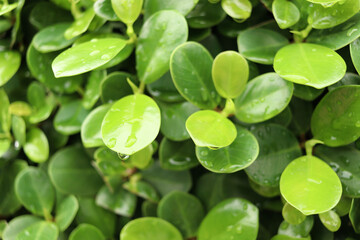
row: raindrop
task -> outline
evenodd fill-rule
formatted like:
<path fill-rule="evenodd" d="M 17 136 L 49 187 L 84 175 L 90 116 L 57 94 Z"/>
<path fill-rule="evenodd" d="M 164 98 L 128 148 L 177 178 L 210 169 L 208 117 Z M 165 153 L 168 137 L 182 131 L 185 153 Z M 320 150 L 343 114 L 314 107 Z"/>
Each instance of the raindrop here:
<path fill-rule="evenodd" d="M 122 160 L 127 160 L 130 156 L 126 154 L 118 153 L 118 157 Z"/>

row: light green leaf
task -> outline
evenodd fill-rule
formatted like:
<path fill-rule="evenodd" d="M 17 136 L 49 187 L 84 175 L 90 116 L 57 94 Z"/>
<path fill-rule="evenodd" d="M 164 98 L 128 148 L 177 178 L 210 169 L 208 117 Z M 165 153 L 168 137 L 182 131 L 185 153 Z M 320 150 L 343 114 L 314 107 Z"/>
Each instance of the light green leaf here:
<path fill-rule="evenodd" d="M 334 232 L 338 231 L 341 225 L 341 220 L 338 214 L 334 211 L 330 210 L 330 211 L 323 213 L 319 214 L 319 217 L 321 221 L 324 225 L 329 231 Z"/>
<path fill-rule="evenodd" d="M 96 14 L 96 15 L 106 20 L 113 21 L 118 21 L 119 19 L 114 11 L 112 7 L 111 0 L 97 0 L 94 4 L 94 10 Z"/>
<path fill-rule="evenodd" d="M 100 88 L 102 80 L 105 79 L 106 75 L 106 71 L 104 70 L 95 70 L 91 72 L 86 85 L 84 95 L 82 101 L 84 108 L 89 109 L 90 109 L 95 105 L 99 98 L 101 93 Z"/>
<path fill-rule="evenodd" d="M 290 27 L 297 23 L 300 19 L 300 12 L 296 5 L 290 1 L 284 0 L 274 0 L 272 6 L 272 11 L 275 19 L 277 23 L 281 29 L 285 29 Z"/>
<path fill-rule="evenodd" d="M 82 14 L 81 16 L 77 18 L 65 32 L 64 35 L 65 38 L 69 40 L 78 36 L 87 31 L 90 25 L 90 24 L 95 16 L 95 13 L 93 8 L 89 8 L 88 10 L 83 13 Z"/>
<path fill-rule="evenodd" d="M 105 237 L 99 229 L 92 225 L 88 224 L 81 224 L 75 228 L 71 233 L 69 237 L 69 240 L 105 240 Z"/>
<path fill-rule="evenodd" d="M 296 225 L 302 223 L 305 219 L 307 217 L 298 210 L 289 204 L 287 203 L 285 203 L 282 210 L 282 215 L 285 221 L 291 224 Z"/>
<path fill-rule="evenodd" d="M 17 7 L 19 3 L 17 2 L 10 4 L 5 4 L 1 6 L 0 11 L 0 16 L 4 15 L 5 14 L 10 12 L 16 8 L 17 8 Z"/>
<path fill-rule="evenodd" d="M 250 1 L 248 0 L 222 0 L 221 3 L 221 5 L 224 11 L 231 17 L 237 20 L 244 20 L 250 17 L 252 9 L 252 5 Z"/>
<path fill-rule="evenodd" d="M 48 159 L 49 155 L 49 145 L 48 140 L 46 136 L 43 132 L 43 131 L 38 128 L 32 128 L 27 132 L 26 137 L 26 142 L 24 145 L 24 151 L 28 158 L 32 161 L 38 163 L 44 162 Z"/>
<path fill-rule="evenodd" d="M 129 25 L 133 24 L 136 20 L 140 14 L 141 10 L 142 10 L 143 0 L 111 0 L 111 3 L 114 11 L 120 20 L 126 24 Z"/>
<path fill-rule="evenodd" d="M 2 86 L 9 81 L 18 70 L 20 66 L 21 62 L 21 54 L 15 51 L 1 51 L 0 54 L 0 87 Z"/>
<path fill-rule="evenodd" d="M 31 215 L 22 215 L 12 219 L 7 226 L 4 231 L 3 236 L 2 236 L 4 240 L 17 240 L 17 238 L 18 234 L 28 227 L 29 227 L 37 223 L 42 222 L 42 219 L 38 217 Z"/>
<path fill-rule="evenodd" d="M 23 147 L 26 142 L 26 124 L 23 118 L 13 115 L 12 118 L 12 130 L 15 140 Z"/>

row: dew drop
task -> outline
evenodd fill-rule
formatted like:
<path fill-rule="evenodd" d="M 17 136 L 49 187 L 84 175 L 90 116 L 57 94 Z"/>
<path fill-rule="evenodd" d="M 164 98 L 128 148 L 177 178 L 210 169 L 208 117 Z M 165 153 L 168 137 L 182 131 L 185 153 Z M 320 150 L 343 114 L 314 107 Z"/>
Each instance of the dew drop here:
<path fill-rule="evenodd" d="M 118 157 L 122 160 L 127 160 L 130 156 L 126 154 L 118 153 Z"/>

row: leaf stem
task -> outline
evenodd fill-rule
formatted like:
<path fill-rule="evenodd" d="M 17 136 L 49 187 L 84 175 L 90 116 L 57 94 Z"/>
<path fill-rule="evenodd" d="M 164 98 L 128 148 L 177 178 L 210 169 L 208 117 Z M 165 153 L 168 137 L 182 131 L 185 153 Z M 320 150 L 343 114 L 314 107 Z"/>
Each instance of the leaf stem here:
<path fill-rule="evenodd" d="M 319 140 L 315 139 L 311 139 L 305 142 L 305 146 L 306 154 L 310 156 L 312 156 L 313 148 L 316 144 L 323 144 L 323 142 Z"/>
<path fill-rule="evenodd" d="M 44 216 L 45 220 L 49 222 L 53 221 L 53 217 L 51 215 L 47 210 L 48 209 L 43 209 Z"/>
<path fill-rule="evenodd" d="M 139 94 L 143 94 L 145 89 L 146 84 L 142 81 L 141 80 L 138 91 Z"/>
<path fill-rule="evenodd" d="M 303 42 L 308 36 L 312 29 L 312 25 L 310 23 L 304 30 L 300 31 L 291 31 L 294 35 L 294 41 L 297 43 Z"/>
<path fill-rule="evenodd" d="M 129 43 L 135 43 L 137 40 L 137 36 L 135 32 L 134 33 L 133 25 L 131 24 L 127 24 L 127 28 L 126 32 L 129 37 Z"/>
<path fill-rule="evenodd" d="M 77 4 L 80 0 L 69 0 L 71 3 L 71 12 L 75 19 L 78 19 L 82 14 L 82 13 L 78 7 Z"/>
<path fill-rule="evenodd" d="M 235 113 L 235 107 L 234 103 L 232 99 L 228 98 L 226 101 L 225 107 L 221 112 L 222 115 L 226 117 Z"/>

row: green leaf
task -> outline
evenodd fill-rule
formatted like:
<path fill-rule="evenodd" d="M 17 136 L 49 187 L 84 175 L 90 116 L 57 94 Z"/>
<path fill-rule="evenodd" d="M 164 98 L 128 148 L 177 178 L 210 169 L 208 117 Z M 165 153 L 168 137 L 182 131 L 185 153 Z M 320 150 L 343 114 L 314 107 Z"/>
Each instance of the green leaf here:
<path fill-rule="evenodd" d="M 197 112 L 193 114 L 187 119 L 186 124 L 186 128 L 190 135 L 196 146 L 202 147 L 219 148 L 225 147 L 230 145 L 236 138 L 237 132 L 235 125 L 227 118 L 221 114 L 217 112 L 210 110 L 203 110 Z"/>
<path fill-rule="evenodd" d="M 92 225 L 88 224 L 81 224 L 75 228 L 71 233 L 69 237 L 69 240 L 85 240 L 83 239 L 92 240 L 105 240 L 105 237 L 99 229 Z"/>
<path fill-rule="evenodd" d="M 149 201 L 144 201 L 142 204 L 141 210 L 142 208 L 142 213 L 143 217 L 157 217 L 157 207 L 158 205 Z"/>
<path fill-rule="evenodd" d="M 23 171 L 16 177 L 15 186 L 15 191 L 18 198 L 25 208 L 36 215 L 44 216 L 47 220 L 51 218 L 51 212 L 54 205 L 55 199 L 55 191 L 47 175 L 41 170 L 33 167 L 29 167 L 29 168 Z"/>
<path fill-rule="evenodd" d="M 360 86 L 344 86 L 335 89 L 324 96 L 316 107 L 311 120 L 311 128 L 314 138 L 323 141 L 326 145 L 334 147 L 339 146 L 346 145 L 354 141 L 360 137 Z"/>
<path fill-rule="evenodd" d="M 77 146 L 70 146 L 59 151 L 52 156 L 48 169 L 49 176 L 53 184 L 57 190 L 64 193 L 77 195 L 84 196 L 91 196 L 96 194 L 99 189 L 102 185 L 102 181 L 94 168 L 92 167 L 90 162 L 91 160 L 83 149 Z M 77 181 L 73 181 L 74 178 Z"/>
<path fill-rule="evenodd" d="M 201 29 L 202 28 L 208 28 L 214 26 L 218 24 L 223 20 L 225 19 L 226 15 L 226 14 L 222 9 L 220 4 L 213 4 L 211 3 L 207 0 L 199 0 L 194 9 L 186 16 L 187 18 L 188 23 L 191 28 Z"/>
<path fill-rule="evenodd" d="M 257 77 L 248 83 L 243 93 L 235 101 L 235 113 L 237 118 L 241 121 L 249 123 L 255 123 L 264 121 L 272 118 L 282 112 L 288 105 L 291 99 L 293 91 L 293 83 L 284 80 L 275 73 L 267 73 Z"/>
<path fill-rule="evenodd" d="M 147 240 L 151 239 L 162 240 L 181 240 L 183 239 L 179 231 L 171 224 L 166 221 L 159 218 L 149 217 L 139 218 L 131 221 L 127 224 L 124 227 L 121 231 L 120 236 L 120 240 Z"/>
<path fill-rule="evenodd" d="M 161 112 L 161 125 L 160 130 L 163 135 L 169 139 L 175 141 L 183 141 L 190 138 L 190 136 L 186 129 L 185 123 L 188 117 L 192 114 L 199 110 L 197 107 L 188 102 L 174 103 L 168 103 L 158 102 Z"/>
<path fill-rule="evenodd" d="M 37 2 L 33 7 L 29 15 L 29 21 L 33 27 L 34 26 L 37 29 L 42 29 L 55 24 L 63 22 L 69 22 L 73 21 L 73 18 L 70 12 L 58 7 L 49 1 L 45 1 L 47 2 Z M 71 9 L 70 8 L 70 2 L 61 0 L 52 0 L 52 2 L 56 3 L 56 1 L 62 1 L 69 6 L 67 9 Z"/>
<path fill-rule="evenodd" d="M 253 191 L 260 195 L 268 198 L 272 198 L 280 195 L 280 191 L 278 186 L 274 187 L 270 186 L 261 185 L 255 182 L 250 178 L 248 180 L 250 186 Z"/>
<path fill-rule="evenodd" d="M 136 206 L 137 200 L 136 196 L 120 187 L 116 188 L 112 192 L 105 184 L 99 191 L 96 197 L 96 203 L 97 205 L 113 212 L 117 214 L 122 216 L 131 217 L 134 213 Z"/>
<path fill-rule="evenodd" d="M 360 63 L 359 59 L 360 55 L 360 40 L 356 39 L 350 45 L 350 49 L 351 59 L 353 64 L 355 68 L 358 73 L 360 72 Z M 359 21 L 360 23 L 360 20 Z M 359 28 L 360 30 L 360 27 Z"/>
<path fill-rule="evenodd" d="M 360 2 L 356 0 L 347 0 L 343 2 L 341 1 L 335 1 L 336 3 L 330 6 L 323 6 L 319 4 L 313 4 L 309 5 L 308 11 L 309 15 L 308 20 L 309 24 L 316 29 L 321 29 L 330 28 L 338 25 L 346 21 L 359 12 L 360 8 Z"/>
<path fill-rule="evenodd" d="M 221 202 L 213 208 L 210 211 L 202 222 L 198 234 L 198 240 L 211 240 L 240 239 L 255 240 L 257 236 L 259 224 L 258 220 L 259 216 L 259 211 L 257 207 L 248 201 L 240 198 L 232 198 Z"/>
<path fill-rule="evenodd" d="M 32 110 L 29 104 L 25 102 L 21 101 L 14 101 L 16 102 L 12 102 L 9 107 L 9 110 L 12 115 L 21 116 L 27 117 L 28 116 L 32 113 Z"/>
<path fill-rule="evenodd" d="M 0 52 L 0 87 L 9 81 L 18 70 L 20 66 L 21 62 L 21 56 L 19 52 L 13 51 L 4 51 Z"/>
<path fill-rule="evenodd" d="M 73 39 L 67 40 L 64 35 L 64 34 L 66 30 L 70 25 L 70 23 L 60 23 L 45 28 L 40 31 L 34 36 L 33 41 L 33 46 L 39 51 L 43 53 L 51 52 L 60 50 L 65 48 L 71 45 L 75 40 L 76 39 Z"/>
<path fill-rule="evenodd" d="M 124 72 L 113 72 L 103 79 L 100 86 L 101 95 L 101 99 L 103 103 L 110 103 L 118 100 L 124 97 L 133 93 L 133 92 L 127 81 L 128 78 L 132 81 L 134 82 L 134 76 Z"/>
<path fill-rule="evenodd" d="M 198 165 L 198 162 L 195 153 L 195 148 L 194 143 L 190 140 L 179 142 L 172 141 L 164 137 L 160 145 L 159 152 L 159 156 L 160 164 L 163 169 L 178 171 L 185 170 L 192 168 Z"/>
<path fill-rule="evenodd" d="M 18 2 L 14 2 L 16 3 L 9 4 L 5 4 L 1 6 L 0 11 L 0 16 L 5 15 L 5 14 L 10 12 L 16 8 L 17 8 L 18 4 Z"/>
<path fill-rule="evenodd" d="M 355 231 L 355 232 L 359 234 L 360 232 L 360 199 L 354 198 L 352 201 L 349 216 L 350 220 Z"/>
<path fill-rule="evenodd" d="M 258 140 L 260 151 L 256 160 L 248 167 L 245 170 L 250 179 L 259 184 L 264 186 L 275 187 L 279 185 L 280 176 L 288 164 L 294 159 L 301 156 L 301 150 L 298 142 L 293 133 L 288 130 L 284 127 L 274 124 L 263 124 L 251 128 L 251 131 Z"/>
<path fill-rule="evenodd" d="M 230 173 L 234 172 L 239 171 L 247 167 L 253 163 L 257 157 L 259 153 L 259 146 L 256 139 L 253 134 L 244 128 L 236 125 L 237 135 L 233 143 L 226 147 L 215 150 L 210 149 L 205 147 L 196 147 L 196 155 L 200 163 L 207 169 L 213 172 L 222 173 Z"/>
<path fill-rule="evenodd" d="M 103 146 L 104 145 L 101 134 L 101 126 L 104 118 L 109 109 L 110 109 L 111 105 L 101 105 L 90 112 L 87 116 L 83 122 L 81 126 L 81 137 L 83 145 L 88 148 L 95 147 Z"/>
<path fill-rule="evenodd" d="M 3 237 L 4 240 L 16 240 L 19 233 L 21 232 L 28 227 L 29 227 L 37 223 L 42 222 L 41 218 L 36 217 L 32 215 L 23 215 L 15 217 L 11 220 L 5 229 L 2 237 Z"/>
<path fill-rule="evenodd" d="M 28 48 L 26 58 L 27 64 L 30 71 L 33 76 L 34 77 L 41 82 L 51 89 L 57 92 L 61 92 L 71 93 L 77 90 L 79 86 L 80 86 L 82 82 L 82 76 L 67 77 L 58 79 L 55 77 L 51 67 L 52 62 L 58 54 L 58 52 L 44 53 L 38 52 L 34 47 L 32 43 Z"/>
<path fill-rule="evenodd" d="M 94 10 L 96 14 L 96 15 L 106 20 L 113 21 L 118 21 L 119 19 L 114 11 L 112 7 L 111 0 L 97 0 L 94 4 Z"/>
<path fill-rule="evenodd" d="M 131 155 L 149 145 L 157 136 L 160 128 L 160 111 L 154 100 L 145 95 L 139 94 L 135 95 L 132 95 L 122 98 L 113 105 L 105 116 L 102 125 L 102 138 L 107 147 L 108 147 L 114 151 L 124 154 Z"/>
<path fill-rule="evenodd" d="M 16 240 L 56 240 L 58 239 L 59 231 L 57 227 L 54 223 L 42 221 L 39 222 L 31 225 L 23 230 L 17 235 Z"/>
<path fill-rule="evenodd" d="M 300 12 L 296 5 L 290 1 L 282 0 L 274 0 L 272 4 L 272 11 L 275 19 L 277 23 L 281 29 L 285 29 L 290 27 L 296 24 L 300 19 Z"/>
<path fill-rule="evenodd" d="M 288 44 L 288 39 L 282 35 L 274 31 L 266 29 L 258 28 L 254 28 L 252 29 L 248 29 L 242 32 L 238 35 L 237 42 L 239 51 L 245 58 L 249 60 L 257 63 L 270 65 L 273 64 L 275 55 L 279 49 L 283 47 Z"/>
<path fill-rule="evenodd" d="M 102 80 L 105 79 L 106 75 L 106 71 L 104 70 L 96 70 L 91 72 L 87 82 L 82 102 L 84 108 L 89 109 L 90 109 L 95 105 L 99 98 L 101 93 L 100 88 Z"/>
<path fill-rule="evenodd" d="M 292 161 L 282 173 L 280 181 L 280 190 L 282 195 L 288 203 L 306 215 L 317 214 L 329 211 L 336 206 L 340 199 L 342 192 L 341 182 L 335 172 L 323 161 L 313 156 L 302 156 Z"/>
<path fill-rule="evenodd" d="M 199 108 L 212 109 L 218 105 L 220 101 L 220 97 L 217 93 L 212 79 L 211 72 L 213 61 L 213 59 L 210 54 L 201 44 L 194 42 L 188 42 L 181 45 L 175 49 L 171 56 L 170 63 L 170 70 L 175 85 L 181 95 L 187 100 Z"/>
<path fill-rule="evenodd" d="M 339 54 L 329 48 L 314 44 L 304 43 L 295 43 L 287 46 L 281 49 L 275 56 L 274 65 L 275 72 L 279 74 L 282 78 L 295 83 L 306 85 L 319 89 L 326 87 L 335 83 L 341 79 L 345 74 L 346 70 L 346 66 L 345 62 Z M 316 60 L 321 58 L 321 62 Z"/>
<path fill-rule="evenodd" d="M 167 1 L 161 0 L 146 0 L 144 4 L 144 15 L 145 19 L 146 19 L 155 13 L 162 10 L 176 10 L 180 12 L 181 14 L 185 16 L 195 7 L 199 0 L 185 0 L 181 1 L 173 0 L 165 0 Z"/>
<path fill-rule="evenodd" d="M 136 49 L 136 68 L 140 81 L 148 84 L 157 80 L 169 70 L 170 55 L 175 48 L 186 41 L 188 36 L 188 27 L 185 18 L 178 12 L 171 10 L 163 10 L 152 15 L 150 18 L 146 20 L 140 32 Z"/>
<path fill-rule="evenodd" d="M 283 208 L 282 211 L 282 215 L 285 221 L 291 224 L 296 225 L 302 223 L 306 218 L 307 217 L 298 210 L 289 204 L 287 203 L 285 203 Z"/>
<path fill-rule="evenodd" d="M 217 91 L 222 97 L 227 98 L 235 98 L 239 96 L 245 89 L 246 84 L 248 80 L 249 74 L 249 67 L 247 62 L 243 56 L 238 53 L 234 51 L 226 51 L 219 54 L 214 60 L 212 67 L 212 78 L 214 82 L 215 87 Z"/>
<path fill-rule="evenodd" d="M 0 108 L 0 133 L 5 133 L 5 134 L 9 133 L 11 126 L 11 115 L 9 109 L 10 103 L 7 95 L 4 89 L 0 88 L 0 103 L 1 101 Z"/>
<path fill-rule="evenodd" d="M 75 196 L 71 195 L 70 195 L 64 199 L 59 203 L 57 203 L 55 221 L 60 231 L 65 231 L 70 225 L 73 221 L 77 213 L 79 208 L 79 204 L 78 201 Z"/>
<path fill-rule="evenodd" d="M 360 36 L 360 13 L 354 16 L 345 22 L 335 27 L 329 29 L 313 30 L 307 38 L 307 42 L 312 43 L 319 44 L 330 48 L 334 50 L 337 50 L 346 46 L 351 43 L 355 40 Z"/>
<path fill-rule="evenodd" d="M 133 24 L 141 13 L 143 2 L 143 0 L 111 0 L 111 3 L 114 11 L 120 20 L 126 24 L 129 25 Z"/>
<path fill-rule="evenodd" d="M 8 216 L 13 214 L 21 208 L 21 203 L 18 199 L 15 193 L 15 189 L 14 185 L 16 176 L 23 170 L 27 168 L 27 163 L 22 160 L 15 160 L 10 164 L 5 167 L 0 169 L 0 195 L 2 196 L 0 199 L 0 215 L 4 216 Z"/>
<path fill-rule="evenodd" d="M 187 192 L 191 189 L 192 183 L 192 179 L 189 171 L 172 171 L 166 170 L 161 168 L 158 162 L 155 162 L 151 167 L 143 171 L 142 170 L 142 175 L 145 180 L 155 187 L 162 196 L 164 196 L 169 193 L 173 191 L 178 191 Z"/>
<path fill-rule="evenodd" d="M 15 140 L 23 147 L 26 142 L 26 124 L 23 118 L 13 115 L 12 118 L 12 130 Z"/>
<path fill-rule="evenodd" d="M 149 144 L 148 146 L 130 156 L 129 160 L 133 166 L 139 169 L 143 169 L 148 167 L 152 160 L 152 156 L 154 152 L 154 150 L 152 144 Z"/>
<path fill-rule="evenodd" d="M 203 207 L 200 201 L 195 197 L 187 193 L 179 192 L 172 192 L 164 197 L 160 202 L 157 211 L 159 217 L 167 221 L 175 226 L 182 233 L 183 237 L 187 239 L 196 236 L 198 228 L 201 222 L 205 215 Z"/>
<path fill-rule="evenodd" d="M 358 74 L 347 72 L 344 77 L 338 82 L 337 83 L 330 86 L 328 88 L 329 91 L 332 91 L 337 88 L 341 86 L 348 85 L 360 85 L 360 76 Z"/>
<path fill-rule="evenodd" d="M 77 75 L 93 70 L 107 63 L 119 53 L 126 45 L 126 41 L 118 38 L 105 38 L 103 39 L 97 39 L 77 45 L 73 47 L 66 50 L 59 55 L 55 58 L 52 64 L 52 68 L 56 78 Z"/>
<path fill-rule="evenodd" d="M 79 210 L 76 219 L 77 224 L 79 225 L 83 223 L 87 223 L 92 225 L 98 228 L 104 235 L 108 239 L 112 237 L 115 234 L 116 215 L 109 211 L 101 207 L 96 205 L 95 199 L 91 198 L 79 198 Z"/>
<path fill-rule="evenodd" d="M 360 197 L 360 188 L 359 184 L 360 178 L 360 164 L 358 160 L 360 156 L 360 151 L 353 147 L 349 146 L 340 147 L 334 148 L 327 147 L 323 145 L 315 147 L 315 154 L 329 164 L 332 169 L 336 172 L 342 183 L 343 187 L 343 194 L 348 197 L 356 198 Z"/>
<path fill-rule="evenodd" d="M 156 203 L 160 200 L 159 196 L 156 190 L 153 186 L 146 182 L 142 181 L 131 181 L 130 179 L 130 181 L 123 184 L 123 187 L 130 192 L 142 198 L 151 202 Z"/>
<path fill-rule="evenodd" d="M 294 225 L 284 221 L 280 224 L 278 231 L 278 234 L 287 236 L 292 238 L 286 238 L 289 239 L 302 239 L 308 236 L 309 236 L 311 230 L 314 224 L 314 219 L 312 216 L 308 216 L 302 223 Z M 307 238 L 305 238 L 309 240 L 311 239 Z"/>
<path fill-rule="evenodd" d="M 293 95 L 297 97 L 306 101 L 312 101 L 314 100 L 321 95 L 324 91 L 324 89 L 318 89 L 308 86 L 294 83 L 294 91 Z"/>
<path fill-rule="evenodd" d="M 120 175 L 124 173 L 126 169 L 124 165 L 123 167 L 122 161 L 119 158 L 117 153 L 113 151 L 106 147 L 100 147 L 95 151 L 94 156 L 94 157 L 96 161 L 96 165 L 102 173 L 103 175 L 108 176 Z"/>
<path fill-rule="evenodd" d="M 238 21 L 242 21 L 250 17 L 252 9 L 252 5 L 250 1 L 248 0 L 222 0 L 221 3 L 221 5 L 224 11 L 231 17 Z"/>
<path fill-rule="evenodd" d="M 83 13 L 72 23 L 70 27 L 68 27 L 64 34 L 64 37 L 69 40 L 78 36 L 87 31 L 91 23 L 95 16 L 95 13 L 93 8 L 89 8 L 88 10 Z"/>
<path fill-rule="evenodd" d="M 330 211 L 323 213 L 319 214 L 319 217 L 321 221 L 324 225 L 329 231 L 334 232 L 338 231 L 341 225 L 341 220 L 338 214 L 334 211 L 330 210 Z"/>
<path fill-rule="evenodd" d="M 27 157 L 32 161 L 38 163 L 45 162 L 49 157 L 49 145 L 48 140 L 45 134 L 38 128 L 32 128 L 27 132 L 26 137 L 26 142 L 24 145 L 24 151 Z"/>

